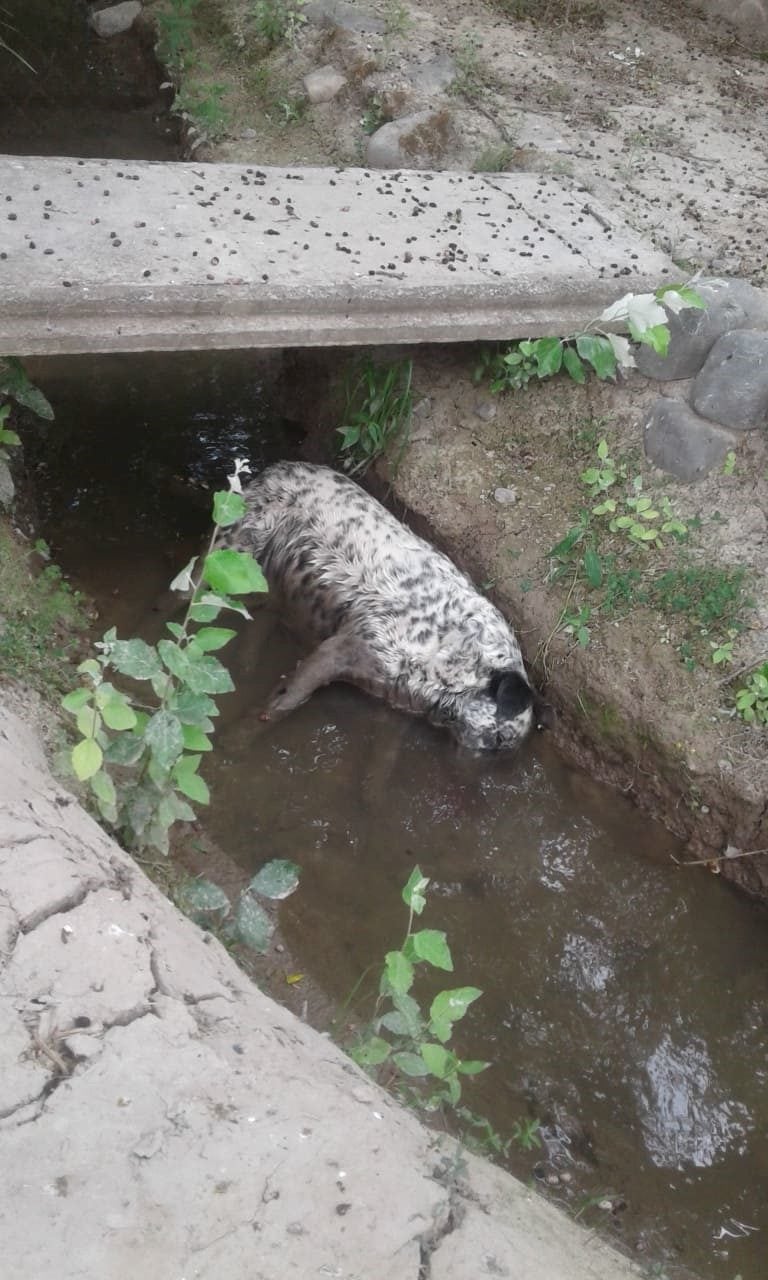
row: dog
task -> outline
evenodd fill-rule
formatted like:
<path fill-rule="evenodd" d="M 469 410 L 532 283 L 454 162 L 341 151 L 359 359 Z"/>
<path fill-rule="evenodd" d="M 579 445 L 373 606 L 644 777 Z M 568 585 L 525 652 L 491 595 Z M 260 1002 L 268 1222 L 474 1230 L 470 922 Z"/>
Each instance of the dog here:
<path fill-rule="evenodd" d="M 299 462 L 282 462 L 268 467 L 243 490 L 247 513 L 228 535 L 227 546 L 251 553 L 257 559 L 289 625 L 317 647 L 273 690 L 262 718 L 280 718 L 307 701 L 315 690 L 336 680 L 349 683 L 401 710 L 425 716 L 431 723 L 448 728 L 461 745 L 475 751 L 515 750 L 535 727 L 551 726 L 554 713 L 529 683 L 517 639 L 501 613 L 448 558 L 410 530 L 354 481 L 328 467 Z"/>

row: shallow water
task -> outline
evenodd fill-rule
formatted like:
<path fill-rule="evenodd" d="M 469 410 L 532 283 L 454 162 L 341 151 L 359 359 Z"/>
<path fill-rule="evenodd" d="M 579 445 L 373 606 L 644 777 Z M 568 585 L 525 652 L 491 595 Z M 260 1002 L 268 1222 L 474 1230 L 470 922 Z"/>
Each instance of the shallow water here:
<path fill-rule="evenodd" d="M 218 751 L 205 771 L 214 791 L 208 829 L 228 854 L 250 869 L 273 857 L 290 857 L 303 868 L 300 890 L 281 906 L 281 926 L 293 958 L 325 994 L 330 1009 L 342 1003 L 362 971 L 401 939 L 406 920 L 399 892 L 415 862 L 432 880 L 424 924 L 447 930 L 457 968 L 448 985 L 476 985 L 485 992 L 460 1027 L 459 1051 L 494 1064 L 467 1087 L 467 1103 L 506 1137 L 520 1118 L 539 1118 L 546 1145 L 531 1153 L 513 1149 L 512 1166 L 520 1175 L 570 1174 L 551 1194 L 652 1262 L 665 1259 L 664 1275 L 683 1276 L 683 1266 L 710 1280 L 765 1280 L 768 1080 L 766 914 L 710 876 L 674 866 L 675 841 L 618 795 L 563 765 L 545 736 L 537 737 L 517 760 L 463 756 L 445 735 L 341 687 L 324 690 L 286 721 L 266 726 L 256 716 L 272 683 L 299 652 L 267 610 L 232 643 L 231 662 L 238 692 L 225 700 Z M 29 450 L 43 524 L 56 561 L 98 600 L 104 624 L 156 633 L 170 605 L 163 589 L 205 529 L 206 513 L 194 485 L 219 486 L 232 456 L 248 454 L 256 465 L 297 449 L 297 438 L 271 410 L 270 358 L 230 354 L 36 361 L 33 371 L 55 404 L 57 422 Z M 584 1205 L 588 1197 L 611 1202 L 615 1211 Z"/>

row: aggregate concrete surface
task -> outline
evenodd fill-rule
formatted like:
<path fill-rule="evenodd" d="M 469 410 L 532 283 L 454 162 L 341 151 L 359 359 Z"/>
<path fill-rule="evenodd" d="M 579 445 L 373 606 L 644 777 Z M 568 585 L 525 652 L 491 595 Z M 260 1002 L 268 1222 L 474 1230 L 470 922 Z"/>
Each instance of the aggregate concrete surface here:
<path fill-rule="evenodd" d="M 37 1280 L 136 1280 L 283 1280 L 316 1276 L 352 1280 L 471 1280 L 485 1276 L 532 1280 L 623 1280 L 636 1273 L 629 1263 L 513 1178 L 430 1133 L 366 1078 L 333 1044 L 268 999 L 245 977 L 219 943 L 187 921 L 49 774 L 38 739 L 7 707 L 0 707 L 0 1246 L 3 1274 Z"/>
<path fill-rule="evenodd" d="M 476 340 L 568 332 L 587 323 L 620 294 L 655 287 L 676 272 L 673 264 L 570 179 L 524 173 L 489 175 L 443 172 L 265 168 L 222 164 L 164 163 L 0 156 L 0 351 L 17 355 L 178 348 L 298 346 Z"/>

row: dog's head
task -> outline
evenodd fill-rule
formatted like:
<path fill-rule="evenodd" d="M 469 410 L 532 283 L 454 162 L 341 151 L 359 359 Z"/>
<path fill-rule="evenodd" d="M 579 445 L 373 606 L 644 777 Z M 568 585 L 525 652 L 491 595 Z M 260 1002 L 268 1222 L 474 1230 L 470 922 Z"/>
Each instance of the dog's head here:
<path fill-rule="evenodd" d="M 535 728 L 548 728 L 554 725 L 554 711 L 531 686 L 523 673 L 517 670 L 494 672 L 486 689 L 466 696 L 460 703 L 453 730 L 460 743 L 474 751 L 509 751 L 518 749 Z"/>

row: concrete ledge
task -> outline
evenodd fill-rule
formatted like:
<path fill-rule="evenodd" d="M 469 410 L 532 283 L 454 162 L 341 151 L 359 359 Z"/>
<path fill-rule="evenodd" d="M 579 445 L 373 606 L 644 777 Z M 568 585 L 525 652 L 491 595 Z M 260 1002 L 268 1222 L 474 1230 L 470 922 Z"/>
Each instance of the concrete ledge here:
<path fill-rule="evenodd" d="M 239 166 L 0 157 L 0 352 L 18 355 L 156 349 L 334 345 L 496 339 L 573 331 L 623 292 L 643 290 L 675 275 L 673 264 L 568 180 L 524 174 L 485 175 L 321 169 L 259 169 Z"/>
<path fill-rule="evenodd" d="M 369 1081 L 336 1047 L 269 1000 L 244 977 L 221 946 L 186 920 L 48 774 L 38 743 L 14 715 L 0 707 L 0 1232 L 4 1274 L 64 1280 L 96 1276 L 127 1280 L 140 1276 L 192 1280 L 300 1280 L 320 1274 L 344 1280 L 466 1280 L 470 1277 L 506 1276 L 521 1280 L 627 1280 L 635 1272 L 623 1258 L 503 1172 L 468 1156 L 457 1173 L 454 1144 L 437 1139 Z"/>

